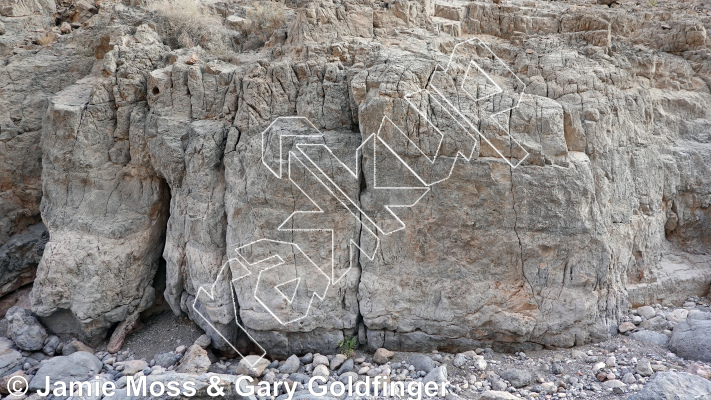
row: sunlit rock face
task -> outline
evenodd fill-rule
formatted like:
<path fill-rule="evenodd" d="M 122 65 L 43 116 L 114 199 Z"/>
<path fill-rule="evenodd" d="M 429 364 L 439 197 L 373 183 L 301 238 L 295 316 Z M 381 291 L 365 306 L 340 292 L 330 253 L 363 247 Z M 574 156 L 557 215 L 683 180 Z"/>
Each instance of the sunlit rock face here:
<path fill-rule="evenodd" d="M 246 344 L 250 338 L 275 355 L 334 350 L 342 337 L 358 336 L 361 343 L 394 350 L 469 349 L 483 344 L 510 350 L 550 346 L 567 347 L 608 337 L 627 307 L 657 302 L 668 303 L 707 293 L 711 277 L 709 201 L 711 190 L 711 67 L 708 18 L 649 9 L 645 15 L 607 6 L 515 1 L 507 3 L 310 1 L 287 2 L 282 23 L 263 45 L 247 51 L 215 55 L 197 48 L 171 49 L 157 27 L 139 10 L 122 5 L 88 13 L 86 26 L 32 51 L 0 53 L 0 153 L 0 211 L 0 244 L 42 219 L 50 233 L 32 293 L 33 311 L 45 318 L 70 310 L 85 336 L 102 337 L 116 324 L 148 308 L 162 294 L 175 313 L 187 313 L 223 349 Z M 284 256 L 285 265 L 273 269 L 237 262 L 277 254 Z M 17 10 L 0 18 L 7 30 L 0 41 L 18 37 L 24 27 L 6 22 Z M 154 277 L 162 262 L 166 272 L 165 293 L 155 292 Z M 265 147 L 290 132 L 313 138 L 288 139 L 265 155 Z M 245 4 L 232 4 L 218 15 L 248 15 Z M 243 29 L 244 20 L 229 17 L 226 29 Z M 281 127 L 272 125 L 279 117 L 304 117 Z M 321 209 L 321 217 L 294 213 Z M 268 246 L 260 239 L 288 243 Z M 46 2 L 35 2 L 37 16 Z"/>

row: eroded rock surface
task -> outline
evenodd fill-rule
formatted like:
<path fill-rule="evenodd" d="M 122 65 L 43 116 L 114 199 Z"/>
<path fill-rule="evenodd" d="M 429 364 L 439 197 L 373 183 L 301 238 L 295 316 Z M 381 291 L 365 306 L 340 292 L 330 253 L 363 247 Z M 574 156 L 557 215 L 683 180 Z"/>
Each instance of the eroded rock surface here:
<path fill-rule="evenodd" d="M 25 285 L 33 282 L 35 278 L 36 267 L 40 260 L 49 237 L 48 231 L 44 225 L 40 223 L 27 228 L 27 231 L 13 235 L 4 245 L 0 246 L 0 298 Z"/>
<path fill-rule="evenodd" d="M 50 48 L 27 45 L 40 36 L 38 32 L 54 23 L 53 14 L 56 10 L 55 0 L 32 0 L 28 1 L 3 1 L 0 5 L 0 25 L 4 25 L 4 32 L 0 37 L 0 157 L 3 161 L 0 165 L 0 245 L 6 243 L 12 235 L 20 233 L 40 221 L 42 154 L 39 147 L 43 119 L 50 97 L 88 74 L 94 62 L 92 39 L 80 34 L 70 40 L 59 40 Z"/>
<path fill-rule="evenodd" d="M 45 121 L 42 141 L 43 155 L 43 218 L 50 232 L 50 238 L 39 266 L 32 297 L 34 311 L 43 318 L 63 309 L 72 310 L 88 337 L 102 337 L 110 326 L 149 307 L 153 302 L 155 294 L 152 285 L 162 248 L 169 195 L 165 182 L 153 171 L 141 124 L 129 122 L 145 118 L 146 107 L 144 87 L 140 69 L 149 70 L 160 66 L 163 46 L 154 37 L 146 36 L 147 44 L 137 49 L 126 48 L 118 60 L 119 48 L 105 56 L 103 63 L 107 77 L 87 77 L 56 95 L 50 104 Z"/>
<path fill-rule="evenodd" d="M 214 346 L 228 351 L 232 342 L 247 341 L 236 324 L 235 315 L 254 340 L 276 355 L 333 351 L 344 337 L 357 336 L 370 347 L 396 350 L 469 349 L 488 344 L 503 350 L 567 347 L 609 337 L 630 305 L 678 302 L 692 295 L 705 295 L 709 286 L 709 192 L 711 188 L 711 73 L 708 17 L 679 12 L 558 2 L 531 7 L 525 2 L 423 2 L 287 2 L 288 16 L 261 50 L 224 56 L 209 55 L 198 48 L 171 50 L 155 32 L 150 18 L 121 5 L 98 12 L 131 21 L 130 28 L 94 25 L 93 69 L 78 69 L 70 87 L 59 83 L 27 107 L 41 110 L 45 119 L 17 110 L 23 87 L 2 91 L 1 137 L 12 161 L 32 164 L 1 176 L 24 182 L 6 190 L 0 243 L 16 232 L 21 208 L 36 222 L 39 196 L 39 137 L 41 128 L 41 212 L 51 237 L 37 271 L 32 310 L 45 318 L 70 310 L 88 337 L 103 337 L 110 327 L 148 308 L 155 297 L 152 281 L 162 257 L 166 265 L 166 299 L 175 313 L 186 313 L 210 334 Z M 436 182 L 415 207 L 396 211 L 405 228 L 390 234 L 369 234 L 369 222 L 361 223 L 355 207 L 389 228 L 399 224 L 382 206 L 403 199 L 379 186 L 372 175 L 377 153 L 355 152 L 373 133 L 394 134 L 401 127 L 419 147 L 406 144 L 394 150 L 428 183 Z M 311 153 L 288 141 L 275 165 L 287 166 L 289 151 L 295 154 L 292 180 L 277 176 L 263 164 L 262 135 L 279 116 L 306 116 L 313 126 L 298 129 L 323 135 Z M 496 76 L 503 82 L 515 74 L 521 82 L 501 84 L 507 89 L 526 91 L 473 103 L 466 85 L 483 90 L 488 86 L 463 79 L 470 59 L 488 67 L 497 63 L 483 48 L 464 51 L 454 69 L 441 73 L 456 45 L 469 37 L 481 40 L 511 69 Z M 232 262 L 236 249 L 262 239 L 294 243 L 318 267 L 244 271 Z M 52 56 L 45 48 L 29 59 L 11 55 L 0 77 L 37 93 L 37 75 L 28 75 L 21 63 Z M 294 307 L 287 296 L 254 297 L 258 282 L 273 286 L 301 276 L 310 280 L 294 287 Z M 417 183 L 393 157 L 378 164 L 379 173 L 396 184 Z M 296 303 L 325 292 L 325 297 L 311 303 L 307 317 L 294 322 L 276 319 L 273 308 L 304 312 Z M 437 135 L 417 111 L 422 111 L 445 136 L 440 160 L 430 168 L 417 152 L 437 152 Z M 325 183 L 311 178 L 308 159 L 321 166 L 343 191 L 333 196 Z M 328 220 L 307 220 L 294 212 L 315 210 L 314 202 L 327 212 Z M 444 106 L 420 90 L 432 90 L 435 84 L 453 104 Z M 328 233 L 297 229 L 303 226 L 322 228 L 324 223 L 336 233 L 332 255 Z M 366 171 L 352 177 L 336 163 L 334 156 Z M 469 148 L 471 160 L 451 164 L 458 151 Z M 369 258 L 351 247 L 353 242 L 375 253 Z M 215 284 L 215 291 L 207 297 L 198 290 Z M 493 123 L 491 113 L 512 108 Z M 413 107 L 405 95 L 420 92 Z M 380 132 L 384 116 L 394 124 Z M 26 201 L 11 193 L 16 190 L 31 196 Z M 475 123 L 462 129 L 464 114 Z M 252 257 L 268 251 L 254 245 Z M 19 157 L 33 148 L 35 159 Z"/>

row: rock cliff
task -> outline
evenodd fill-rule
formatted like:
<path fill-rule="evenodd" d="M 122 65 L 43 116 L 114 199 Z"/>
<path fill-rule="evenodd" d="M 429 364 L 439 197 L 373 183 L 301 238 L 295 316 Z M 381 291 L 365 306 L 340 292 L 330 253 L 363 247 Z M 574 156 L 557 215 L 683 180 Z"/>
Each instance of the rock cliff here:
<path fill-rule="evenodd" d="M 0 244 L 42 219 L 51 236 L 38 267 L 32 295 L 33 311 L 51 325 L 53 315 L 72 313 L 83 335 L 98 339 L 122 321 L 133 320 L 159 296 L 152 283 L 161 263 L 166 263 L 166 300 L 175 313 L 187 313 L 223 348 L 244 339 L 236 323 L 243 325 L 253 340 L 275 355 L 333 350 L 343 337 L 356 336 L 370 347 L 398 350 L 463 349 L 486 343 L 505 350 L 571 346 L 607 338 L 629 306 L 674 302 L 707 294 L 711 280 L 711 47 L 709 14 L 626 3 L 611 7 L 584 2 L 336 1 L 286 1 L 275 29 L 259 44 L 237 26 L 256 16 L 253 6 L 236 2 L 210 3 L 214 13 L 225 20 L 229 49 L 221 53 L 169 42 L 159 15 L 141 2 L 108 2 L 65 9 L 49 0 L 0 7 L 5 33 L 0 40 L 0 200 Z M 231 300 L 234 250 L 264 238 L 295 243 L 334 283 L 299 322 L 281 324 L 269 309 L 285 304 L 272 296 L 262 305 L 254 295 L 261 272 L 233 284 L 237 310 Z M 334 161 L 336 156 L 372 172 L 377 154 L 356 151 L 374 133 L 395 133 L 398 126 L 411 136 L 394 151 L 402 157 L 381 163 L 381 175 L 404 185 L 411 176 L 401 167 L 406 164 L 432 184 L 416 206 L 396 211 L 405 229 L 385 235 L 347 211 L 358 208 L 365 215 L 399 196 L 383 190 L 367 172 L 350 178 Z M 263 163 L 263 135 L 278 117 L 303 116 L 314 126 L 301 126 L 334 152 L 312 152 L 309 160 L 326 167 L 344 193 L 336 195 L 295 161 L 292 179 L 278 178 Z M 494 68 L 497 58 L 517 80 L 512 87 L 516 99 L 494 96 L 472 103 L 466 85 L 483 92 L 486 84 L 466 82 L 468 60 Z M 327 233 L 282 227 L 293 212 L 314 210 L 314 203 L 328 210 L 335 233 L 332 255 Z M 29 26 L 47 30 L 59 20 L 77 26 L 45 45 L 33 38 Z M 434 86 L 474 123 L 465 127 L 432 95 Z M 479 47 L 465 50 L 463 61 L 454 60 L 458 44 L 469 39 L 481 40 L 496 58 Z M 421 153 L 441 154 L 434 166 L 422 165 Z M 293 291 L 299 299 L 319 290 L 304 284 Z M 199 297 L 199 289 L 216 283 L 215 297 Z M 374 225 L 395 223 L 390 215 L 379 215 Z M 379 243 L 371 257 L 364 256 L 373 239 Z M 299 153 L 299 145 L 285 142 L 285 150 Z M 462 139 L 438 142 L 436 134 Z M 274 274 L 275 281 L 301 270 Z M 471 158 L 456 157 L 468 145 Z M 344 210 L 339 197 L 353 201 Z"/>

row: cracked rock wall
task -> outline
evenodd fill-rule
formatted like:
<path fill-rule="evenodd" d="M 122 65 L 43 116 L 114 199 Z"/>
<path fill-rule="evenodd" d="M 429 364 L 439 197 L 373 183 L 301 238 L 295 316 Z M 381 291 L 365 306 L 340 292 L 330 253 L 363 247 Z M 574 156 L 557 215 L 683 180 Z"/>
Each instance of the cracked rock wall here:
<path fill-rule="evenodd" d="M 34 311 L 46 318 L 69 309 L 87 336 L 102 337 L 112 325 L 146 309 L 154 298 L 151 281 L 162 256 L 168 269 L 165 296 L 173 311 L 190 315 L 225 350 L 227 346 L 191 308 L 199 287 L 212 284 L 236 247 L 264 238 L 298 242 L 314 260 L 327 260 L 322 236 L 276 229 L 292 212 L 311 207 L 308 199 L 287 180 L 274 178 L 261 163 L 261 133 L 278 116 L 305 115 L 324 135 L 324 140 L 341 158 L 351 154 L 389 116 L 396 125 L 421 128 L 402 95 L 428 85 L 438 64 L 445 65 L 455 44 L 470 36 L 482 39 L 526 84 L 526 97 L 504 122 L 530 156 L 514 170 L 486 144 L 478 144 L 471 162 L 458 162 L 450 179 L 434 186 L 416 207 L 398 213 L 408 228 L 382 239 L 373 261 L 360 255 L 353 268 L 299 323 L 281 325 L 253 298 L 254 278 L 235 284 L 239 320 L 256 340 L 274 354 L 334 350 L 341 337 L 356 335 L 371 348 L 383 346 L 394 350 L 465 349 L 488 344 L 506 350 L 575 345 L 607 337 L 624 308 L 652 302 L 675 302 L 707 292 L 711 278 L 709 203 L 711 187 L 711 49 L 707 35 L 709 18 L 652 11 L 646 14 L 605 7 L 546 3 L 534 8 L 516 0 L 505 6 L 483 2 L 415 2 L 307 1 L 287 3 L 291 16 L 261 51 L 233 55 L 231 63 L 195 49 L 170 50 L 150 27 L 150 18 L 122 7 L 105 12 L 138 28 L 94 27 L 112 33 L 94 43 L 102 57 L 75 78 L 76 85 L 57 88 L 42 122 L 42 218 L 51 233 L 32 294 Z M 229 290 L 200 302 L 201 311 L 223 335 L 237 342 L 244 339 L 236 328 Z M 348 266 L 347 239 L 363 234 L 359 221 L 344 211 L 334 222 L 345 234 L 338 243 L 337 269 Z M 367 208 L 382 201 L 370 176 L 351 181 L 345 190 Z M 520 151 L 502 137 L 490 136 L 507 157 L 520 157 Z M 466 108 L 465 94 L 451 80 L 447 92 Z M 455 129 L 440 111 L 430 110 L 443 129 Z M 321 191 L 317 200 L 337 208 L 333 199 Z M 426 143 L 425 132 L 414 129 L 413 138 Z M 36 186 L 40 181 L 37 167 L 30 172 Z M 479 128 L 486 134 L 490 128 L 483 116 Z M 373 162 L 367 154 L 357 161 L 366 165 Z"/>
<path fill-rule="evenodd" d="M 49 102 L 53 95 L 90 73 L 94 60 L 92 48 L 60 41 L 51 49 L 27 45 L 27 35 L 40 36 L 35 31 L 54 23 L 53 17 L 56 7 L 54 0 L 38 1 L 0 1 L 0 162 L 0 241 L 0 298 L 21 286 L 33 282 L 37 266 L 47 239 L 47 229 L 41 224 L 40 205 L 42 194 L 42 154 L 39 143 L 43 126 L 43 118 Z M 81 34 L 74 38 L 75 43 L 91 43 L 91 39 Z"/>

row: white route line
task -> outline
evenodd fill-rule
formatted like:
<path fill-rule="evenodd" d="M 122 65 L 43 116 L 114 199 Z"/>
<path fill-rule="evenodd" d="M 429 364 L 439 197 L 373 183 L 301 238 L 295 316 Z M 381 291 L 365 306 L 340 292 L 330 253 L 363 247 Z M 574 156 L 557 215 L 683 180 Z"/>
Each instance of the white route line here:
<path fill-rule="evenodd" d="M 319 167 L 318 162 L 312 159 L 303 148 L 310 147 L 319 147 L 324 149 L 330 153 L 334 160 L 340 164 L 353 178 L 357 179 L 360 174 L 360 164 L 356 162 L 356 168 L 354 172 L 344 163 L 334 155 L 330 148 L 322 144 L 297 144 L 296 146 L 303 156 L 307 158 L 310 162 L 344 197 L 348 199 L 349 203 L 353 206 L 382 234 L 388 235 L 406 228 L 405 224 L 393 211 L 394 208 L 407 208 L 412 207 L 418 203 L 425 195 L 430 190 L 418 175 L 395 153 L 393 153 L 414 176 L 424 184 L 420 187 L 400 187 L 378 186 L 377 181 L 376 147 L 375 142 L 376 134 L 370 134 L 356 150 L 356 160 L 363 149 L 369 142 L 373 141 L 373 153 L 374 161 L 373 165 L 374 185 L 374 190 L 421 190 L 423 193 L 412 203 L 401 205 L 384 205 L 384 207 L 393 218 L 399 223 L 400 227 L 394 230 L 386 231 L 377 224 L 374 218 L 369 215 L 356 200 L 352 198 L 335 182 L 333 178 Z M 355 213 L 344 203 L 337 197 L 342 203 L 356 218 L 361 219 L 360 215 Z M 311 172 L 310 168 L 306 167 Z"/>
<path fill-rule="evenodd" d="M 367 137 L 355 151 L 355 170 L 339 159 L 328 146 L 322 143 L 296 143 L 300 140 L 323 139 L 325 135 L 307 118 L 299 116 L 278 117 L 261 134 L 261 162 L 277 179 L 282 179 L 284 158 L 284 138 L 295 138 L 294 146 L 299 152 L 289 151 L 288 172 L 290 182 L 316 206 L 316 211 L 294 211 L 278 226 L 277 231 L 328 232 L 331 237 L 331 273 L 330 277 L 304 253 L 296 243 L 266 239 L 260 239 L 237 248 L 237 258 L 230 259 L 223 265 L 209 291 L 203 285 L 199 288 L 192 307 L 240 357 L 245 358 L 234 345 L 198 310 L 197 303 L 202 293 L 214 302 L 217 283 L 221 281 L 220 276 L 228 270 L 227 266 L 233 262 L 237 262 L 245 273 L 229 281 L 229 288 L 234 310 L 235 323 L 262 352 L 254 367 L 266 354 L 266 350 L 262 348 L 239 322 L 237 313 L 238 307 L 234 293 L 234 283 L 252 274 L 257 265 L 268 261 L 276 263 L 260 270 L 254 290 L 253 297 L 282 325 L 299 321 L 307 316 L 315 299 L 323 300 L 329 288 L 339 282 L 352 269 L 354 246 L 367 258 L 372 261 L 380 245 L 380 240 L 376 232 L 386 235 L 405 229 L 405 224 L 392 209 L 413 207 L 428 193 L 432 185 L 449 179 L 459 158 L 470 162 L 476 149 L 477 138 L 469 132 L 474 132 L 495 150 L 497 154 L 513 168 L 517 167 L 529 156 L 529 152 L 511 135 L 508 129 L 500 124 L 496 117 L 517 108 L 524 94 L 525 84 L 487 45 L 476 37 L 455 45 L 445 69 L 438 64 L 433 74 L 449 72 L 455 61 L 455 55 L 460 46 L 475 43 L 488 51 L 521 85 L 520 93 L 514 105 L 486 116 L 507 134 L 509 138 L 524 151 L 525 156 L 514 164 L 480 132 L 468 117 L 431 81 L 429 85 L 449 107 L 445 107 L 427 88 L 408 93 L 404 97 L 410 107 L 416 111 L 437 133 L 440 137 L 435 154 L 431 158 L 401 129 L 388 116 L 384 116 L 377 132 Z M 262 274 L 285 264 L 284 260 L 278 253 L 251 263 L 239 252 L 248 247 L 255 246 L 266 242 L 292 246 L 320 273 L 321 279 L 325 279 L 326 284 L 322 295 L 313 290 L 307 309 L 301 316 L 285 321 L 274 313 L 259 296 L 259 291 Z M 475 142 L 468 153 L 458 150 L 446 177 L 429 183 L 419 174 L 381 137 L 382 128 L 389 124 L 411 143 L 433 166 L 441 150 L 445 135 L 412 101 L 412 96 L 423 93 L 437 103 Z M 293 228 L 285 226 L 298 215 L 327 214 L 324 210 L 293 177 L 291 168 L 294 163 L 302 168 L 361 223 L 361 228 L 376 240 L 371 255 L 351 238 L 349 242 L 349 267 L 336 279 L 335 249 L 335 230 L 322 227 L 312 228 Z M 369 143 L 373 146 L 373 181 L 375 190 L 423 191 L 421 195 L 408 204 L 386 204 L 382 206 L 400 225 L 396 230 L 386 230 L 354 199 L 327 173 L 319 165 L 319 161 L 309 156 L 309 149 L 316 148 L 327 151 L 332 159 L 354 179 L 358 180 L 361 172 L 358 160 Z M 423 185 L 412 187 L 379 186 L 377 178 L 377 143 L 382 144 Z M 470 60 L 460 89 L 475 103 L 503 93 L 504 89 L 475 61 Z M 465 87 L 473 66 L 498 90 L 476 99 Z M 295 299 L 302 280 L 298 276 L 274 286 L 274 290 L 291 306 Z M 296 121 L 306 123 L 305 128 L 315 134 L 281 134 L 271 131 L 275 124 L 284 121 Z M 274 150 L 269 144 L 278 135 L 278 172 L 269 165 L 265 157 L 269 149 Z M 296 286 L 291 297 L 284 294 L 279 288 L 296 281 Z M 447 109 L 455 110 L 456 116 Z M 230 274 L 236 272 L 229 267 Z M 288 132 L 304 130 L 300 128 Z M 300 157 L 308 161 L 308 166 Z M 314 167 L 318 172 L 313 171 L 310 166 Z M 334 186 L 338 194 L 330 187 Z"/>
<path fill-rule="evenodd" d="M 201 293 L 208 297 L 211 301 L 215 300 L 216 294 L 215 292 L 217 283 L 220 282 L 220 276 L 226 271 L 228 265 L 233 261 L 238 262 L 243 269 L 245 267 L 236 259 L 231 259 L 224 263 L 217 275 L 215 282 L 211 285 L 209 293 L 202 285 L 198 290 L 192 305 L 193 309 L 230 347 L 235 352 L 252 367 L 256 366 L 262 358 L 266 355 L 266 351 L 249 333 L 239 322 L 239 318 L 237 314 L 238 307 L 234 295 L 233 283 L 252 273 L 248 269 L 246 274 L 233 279 L 229 282 L 228 286 L 233 304 L 234 321 L 238 328 L 260 349 L 262 353 L 259 358 L 254 363 L 250 363 L 231 341 L 224 336 L 212 323 L 210 319 L 205 317 L 199 310 L 197 306 Z"/>
<path fill-rule="evenodd" d="M 299 116 L 286 116 L 276 118 L 262 133 L 262 156 L 261 158 L 262 162 L 273 175 L 279 179 L 282 179 L 282 161 L 284 160 L 283 155 L 283 137 L 307 138 L 322 139 L 323 135 L 313 124 L 308 118 Z M 281 120 L 299 120 L 307 123 L 319 134 L 307 135 L 279 135 L 278 139 L 279 141 L 279 171 L 277 172 L 272 169 L 265 161 L 265 157 L 264 156 L 268 147 L 267 145 L 267 132 L 271 129 L 273 125 Z"/>
<path fill-rule="evenodd" d="M 435 125 L 431 124 L 424 114 L 417 110 L 425 119 L 442 137 L 437 147 L 437 151 L 434 157 L 430 158 L 425 153 L 417 144 L 410 139 L 408 135 L 403 132 L 389 117 L 384 116 L 377 134 L 379 142 L 381 143 L 405 165 L 425 186 L 429 187 L 442 182 L 450 178 L 456 164 L 460 156 L 467 161 L 470 161 L 476 148 L 476 138 L 471 152 L 468 157 L 460 151 L 458 151 L 456 157 L 452 160 L 452 164 L 446 177 L 432 182 L 427 183 L 424 178 L 420 177 L 399 154 L 380 136 L 381 131 L 387 122 L 412 144 L 420 153 L 423 156 L 429 161 L 430 165 L 435 165 L 444 137 L 440 130 Z M 410 100 L 406 97 L 411 95 L 408 93 L 405 97 L 409 104 Z M 447 113 L 449 112 L 445 109 Z"/>
<path fill-rule="evenodd" d="M 403 136 L 419 150 L 421 154 L 429 160 L 431 164 L 434 164 L 440 151 L 445 136 L 436 125 L 431 122 L 424 113 L 413 104 L 411 98 L 414 95 L 424 92 L 429 95 L 430 92 L 426 89 L 420 89 L 418 91 L 406 94 L 404 98 L 408 103 L 420 116 L 424 118 L 426 122 L 434 128 L 441 137 L 437 147 L 437 151 L 435 152 L 435 156 L 431 158 L 413 141 L 393 122 L 386 115 L 383 119 L 383 123 L 386 120 L 390 121 L 393 125 Z M 441 107 L 462 129 L 467 130 L 447 109 L 448 108 L 442 106 L 441 102 L 432 95 L 431 99 L 438 103 Z M 470 161 L 474 154 L 476 146 L 472 146 L 472 149 L 468 156 L 460 151 L 459 150 L 457 155 L 461 155 L 466 161 Z M 476 142 L 476 137 L 467 131 L 467 134 Z M 382 122 L 377 134 L 380 134 L 383 124 Z M 395 153 L 393 149 L 390 150 Z M 387 145 L 384 141 L 383 143 Z"/>
<path fill-rule="evenodd" d="M 452 65 L 458 47 L 474 42 L 483 47 L 494 57 L 496 61 L 508 71 L 521 85 L 520 94 L 515 104 L 511 107 L 503 109 L 488 116 L 499 127 L 506 132 L 510 140 L 517 144 L 524 151 L 525 156 L 519 160 L 516 164 L 511 163 L 501 151 L 495 146 L 476 127 L 469 118 L 465 116 L 459 108 L 455 106 L 432 81 L 430 85 L 455 112 L 506 162 L 514 169 L 518 167 L 530 154 L 510 133 L 509 129 L 501 125 L 495 117 L 510 111 L 518 107 L 522 98 L 525 94 L 525 83 L 483 42 L 477 38 L 471 38 L 454 46 L 446 68 L 435 72 L 447 73 Z M 463 78 L 461 88 L 472 101 L 478 102 L 498 94 L 503 93 L 503 89 L 475 62 L 471 60 L 464 79 Z M 480 98 L 475 98 L 465 87 L 466 79 L 471 68 L 472 63 L 499 91 Z M 438 63 L 437 68 L 443 68 Z"/>
<path fill-rule="evenodd" d="M 290 304 L 292 303 L 295 297 L 302 279 L 299 277 L 296 278 L 278 285 L 274 286 L 274 289 Z M 279 288 L 290 283 L 296 281 L 296 285 L 294 289 L 294 292 L 290 295 L 292 296 L 288 296 Z"/>
<path fill-rule="evenodd" d="M 289 167 L 289 180 L 319 209 L 316 211 L 295 211 L 276 229 L 279 231 L 318 231 L 329 232 L 331 236 L 331 284 L 335 285 L 349 272 L 352 267 L 353 254 L 352 251 L 353 247 L 357 248 L 368 258 L 372 261 L 377 251 L 380 242 L 376 234 L 364 224 L 360 226 L 376 240 L 376 247 L 370 255 L 359 244 L 351 239 L 349 245 L 349 267 L 337 280 L 335 276 L 335 253 L 334 230 L 320 228 L 316 229 L 288 228 L 283 227 L 297 214 L 324 214 L 325 212 L 317 202 L 292 178 L 291 171 L 292 160 L 293 160 L 311 173 L 312 177 L 322 185 L 331 195 L 337 199 L 340 204 L 344 206 L 354 217 L 360 221 L 359 216 L 352 211 L 342 199 L 338 196 L 309 168 L 300 160 L 294 152 L 290 152 Z M 334 182 L 333 185 L 340 189 Z"/>
<path fill-rule="evenodd" d="M 249 266 L 253 266 L 274 258 L 278 259 L 277 263 L 267 268 L 260 270 L 254 290 L 254 297 L 282 326 L 291 323 L 296 322 L 306 317 L 308 314 L 315 298 L 322 300 L 324 299 L 330 285 L 330 280 L 326 274 L 305 254 L 297 244 L 288 242 L 271 240 L 271 242 L 280 243 L 296 247 L 300 254 L 308 260 L 317 271 L 319 271 L 328 282 L 322 294 L 320 296 L 315 290 L 312 294 L 306 311 L 302 316 L 285 321 L 274 313 L 259 295 L 258 291 L 260 287 L 259 284 L 263 273 L 270 270 L 285 264 L 283 259 L 280 255 L 275 255 L 251 264 Z M 239 248 L 244 248 L 268 239 L 261 239 Z"/>

